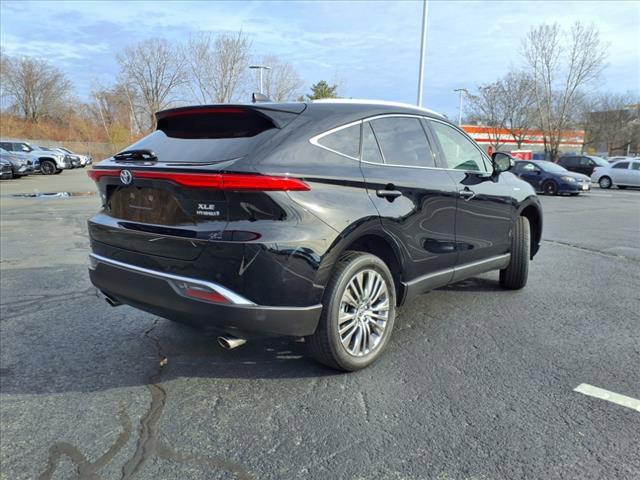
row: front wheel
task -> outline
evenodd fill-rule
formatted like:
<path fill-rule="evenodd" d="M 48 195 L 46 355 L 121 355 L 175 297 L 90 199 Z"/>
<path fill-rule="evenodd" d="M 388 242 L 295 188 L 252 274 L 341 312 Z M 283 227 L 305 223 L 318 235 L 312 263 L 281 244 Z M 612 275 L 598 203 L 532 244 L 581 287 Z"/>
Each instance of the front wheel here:
<path fill-rule="evenodd" d="M 543 192 L 547 195 L 557 195 L 558 193 L 558 188 L 556 183 L 552 181 L 548 181 L 544 183 L 543 188 Z"/>
<path fill-rule="evenodd" d="M 42 162 L 40 167 L 42 175 L 52 175 L 56 173 L 57 169 L 57 168 L 54 162 L 47 160 Z"/>
<path fill-rule="evenodd" d="M 377 360 L 384 350 L 389 340 L 394 326 L 396 297 L 394 280 L 389 268 L 380 258 L 365 252 L 349 251 L 342 255 L 336 265 L 335 270 L 325 290 L 323 305 L 324 306 L 316 332 L 306 340 L 311 354 L 316 360 L 336 370 L 353 371 L 364 368 Z"/>
<path fill-rule="evenodd" d="M 500 271 L 500 285 L 502 288 L 514 290 L 523 288 L 526 285 L 528 277 L 528 268 L 530 257 L 530 224 L 526 217 L 521 216 L 516 219 L 513 231 L 511 253 L 511 259 L 508 267 Z"/>

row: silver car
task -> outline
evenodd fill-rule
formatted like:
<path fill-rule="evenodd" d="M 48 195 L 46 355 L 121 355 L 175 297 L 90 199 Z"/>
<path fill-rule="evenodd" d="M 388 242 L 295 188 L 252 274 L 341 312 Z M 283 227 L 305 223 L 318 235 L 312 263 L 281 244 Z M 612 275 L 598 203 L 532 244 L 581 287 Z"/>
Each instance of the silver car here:
<path fill-rule="evenodd" d="M 57 147 L 56 150 L 69 155 L 74 159 L 77 159 L 79 162 L 79 166 L 83 168 L 88 165 L 92 164 L 92 157 L 89 155 L 84 155 L 72 152 L 72 151 L 64 147 Z"/>
<path fill-rule="evenodd" d="M 622 189 L 629 187 L 640 187 L 640 159 L 630 159 L 620 160 L 606 166 L 598 167 L 595 169 L 591 177 L 592 182 L 597 182 L 601 188 L 606 189 L 610 188 L 614 185 Z"/>

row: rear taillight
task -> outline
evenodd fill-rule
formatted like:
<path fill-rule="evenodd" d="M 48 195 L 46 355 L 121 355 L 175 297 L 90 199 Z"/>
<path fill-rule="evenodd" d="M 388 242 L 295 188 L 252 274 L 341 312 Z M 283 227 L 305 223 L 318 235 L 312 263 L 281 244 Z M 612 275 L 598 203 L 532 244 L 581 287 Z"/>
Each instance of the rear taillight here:
<path fill-rule="evenodd" d="M 166 172 L 146 170 L 129 170 L 133 179 L 145 179 L 166 180 L 187 187 L 223 190 L 260 191 L 307 191 L 311 188 L 300 179 L 288 177 L 265 176 L 250 174 L 223 174 L 189 173 Z M 103 176 L 119 177 L 122 170 L 118 169 L 93 169 L 88 172 L 89 177 L 98 183 Z"/>

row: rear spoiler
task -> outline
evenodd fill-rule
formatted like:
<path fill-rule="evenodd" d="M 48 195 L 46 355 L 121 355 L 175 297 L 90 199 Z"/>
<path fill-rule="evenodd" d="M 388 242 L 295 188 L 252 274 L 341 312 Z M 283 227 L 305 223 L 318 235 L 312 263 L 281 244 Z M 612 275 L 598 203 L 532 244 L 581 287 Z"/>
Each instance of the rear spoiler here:
<path fill-rule="evenodd" d="M 248 104 L 227 104 L 205 105 L 182 107 L 160 111 L 155 114 L 158 124 L 161 120 L 173 117 L 195 116 L 206 115 L 245 115 L 249 116 L 254 115 L 259 115 L 265 117 L 271 121 L 275 128 L 283 128 L 298 115 L 302 113 L 306 108 L 306 103 L 270 103 Z"/>

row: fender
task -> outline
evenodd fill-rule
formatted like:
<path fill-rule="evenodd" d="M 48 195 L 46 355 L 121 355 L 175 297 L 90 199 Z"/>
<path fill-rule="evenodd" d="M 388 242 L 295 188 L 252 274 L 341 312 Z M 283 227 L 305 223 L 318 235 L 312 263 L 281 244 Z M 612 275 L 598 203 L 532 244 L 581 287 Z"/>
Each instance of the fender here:
<path fill-rule="evenodd" d="M 524 216 L 528 218 L 530 223 L 532 237 L 530 258 L 533 259 L 539 250 L 542 237 L 543 223 L 543 210 L 539 199 L 535 194 L 527 197 L 518 205 L 517 212 L 517 216 Z"/>
<path fill-rule="evenodd" d="M 318 270 L 316 276 L 315 283 L 324 286 L 328 283 L 338 258 L 344 252 L 360 240 L 369 237 L 375 237 L 385 243 L 390 249 L 397 263 L 398 271 L 394 272 L 393 265 L 388 265 L 397 278 L 398 300 L 402 299 L 404 295 L 402 284 L 404 273 L 402 267 L 405 261 L 405 256 L 402 249 L 395 238 L 386 231 L 382 226 L 380 219 L 377 215 L 372 215 L 358 220 L 350 225 L 339 234 L 332 243 L 323 256 Z"/>

